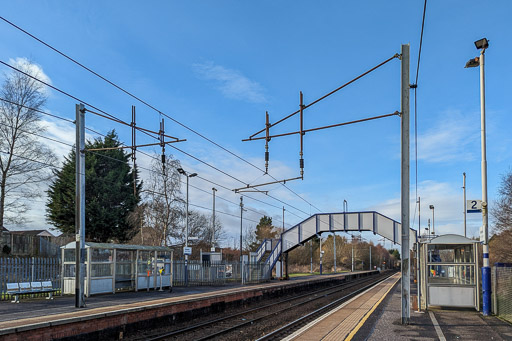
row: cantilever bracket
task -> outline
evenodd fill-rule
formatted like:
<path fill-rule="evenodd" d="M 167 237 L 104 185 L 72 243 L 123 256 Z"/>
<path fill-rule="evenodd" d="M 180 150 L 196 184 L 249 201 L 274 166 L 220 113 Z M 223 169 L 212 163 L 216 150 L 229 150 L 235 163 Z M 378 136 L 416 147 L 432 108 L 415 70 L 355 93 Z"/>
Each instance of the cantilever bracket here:
<path fill-rule="evenodd" d="M 296 177 L 294 178 L 293 178 L 281 180 L 265 183 L 254 185 L 249 185 L 249 184 L 245 187 L 244 187 L 233 189 L 234 192 L 237 193 L 243 190 L 247 190 L 249 189 L 258 187 L 268 185 L 279 183 L 283 183 L 284 184 L 288 181 L 296 180 L 300 179 L 303 180 L 303 177 Z M 262 191 L 257 191 L 260 192 L 264 192 Z"/>

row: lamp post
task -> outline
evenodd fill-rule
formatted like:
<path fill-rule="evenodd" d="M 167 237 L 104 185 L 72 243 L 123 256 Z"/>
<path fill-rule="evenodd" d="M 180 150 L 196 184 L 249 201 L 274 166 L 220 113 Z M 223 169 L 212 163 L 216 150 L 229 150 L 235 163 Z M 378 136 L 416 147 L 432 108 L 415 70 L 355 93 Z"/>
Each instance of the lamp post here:
<path fill-rule="evenodd" d="M 475 42 L 475 46 L 480 52 L 480 56 L 469 60 L 466 64 L 465 68 L 480 67 L 480 96 L 481 118 L 481 151 L 482 201 L 482 221 L 483 243 L 483 256 L 482 279 L 483 303 L 483 316 L 490 316 L 491 304 L 491 278 L 489 262 L 488 228 L 487 188 L 487 173 L 486 150 L 485 94 L 485 84 L 484 59 L 485 51 L 489 46 L 488 41 L 485 37 Z"/>
<path fill-rule="evenodd" d="M 323 273 L 323 267 L 322 263 L 323 257 L 322 245 L 322 241 L 321 234 L 319 234 L 319 243 L 320 247 L 319 248 L 320 252 L 319 256 L 320 264 L 320 275 L 324 274 Z"/>
<path fill-rule="evenodd" d="M 434 212 L 434 205 L 429 205 L 429 207 L 432 211 L 432 234 L 436 235 L 435 234 L 435 227 Z"/>
<path fill-rule="evenodd" d="M 463 200 L 464 226 L 464 237 L 468 236 L 467 235 L 466 231 L 467 229 L 467 222 L 466 218 L 467 213 L 466 212 L 467 208 L 466 199 L 466 174 L 464 171 L 463 176 Z"/>
<path fill-rule="evenodd" d="M 187 183 L 186 190 L 186 230 L 185 243 L 185 247 L 188 248 L 189 230 L 189 178 L 197 176 L 197 173 L 192 173 L 190 174 L 181 168 L 177 168 L 178 172 L 183 175 L 186 176 L 187 180 L 186 185 Z M 185 285 L 188 286 L 188 253 L 185 253 Z"/>
<path fill-rule="evenodd" d="M 212 224 L 212 235 L 211 248 L 211 252 L 215 252 L 215 193 L 217 190 L 217 189 L 213 187 L 212 189 L 213 195 L 213 205 Z"/>

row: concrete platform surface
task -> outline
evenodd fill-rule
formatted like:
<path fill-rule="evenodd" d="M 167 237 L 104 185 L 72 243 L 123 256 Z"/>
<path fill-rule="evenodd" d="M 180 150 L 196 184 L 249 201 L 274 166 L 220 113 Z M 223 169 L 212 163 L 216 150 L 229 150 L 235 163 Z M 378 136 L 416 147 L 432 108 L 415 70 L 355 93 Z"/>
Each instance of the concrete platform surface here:
<path fill-rule="evenodd" d="M 268 283 L 249 285 L 226 285 L 218 287 L 202 287 L 173 288 L 172 294 L 168 291 L 143 291 L 93 296 L 86 299 L 86 308 L 74 308 L 74 296 L 62 297 L 57 297 L 53 300 L 47 300 L 43 298 L 22 298 L 19 303 L 11 303 L 7 301 L 0 302 L 0 340 L 43 340 L 64 338 L 79 335 L 88 335 L 92 333 L 115 333 L 124 330 L 125 326 L 145 325 L 170 316 L 192 312 L 207 311 L 212 307 L 223 306 L 246 300 L 251 300 L 285 291 L 306 290 L 310 287 L 320 284 L 368 275 L 369 271 L 353 273 L 342 273 L 333 275 L 313 276 L 306 276 L 288 281 L 280 281 L 274 280 Z"/>
<path fill-rule="evenodd" d="M 397 273 L 381 282 L 369 289 L 362 292 L 344 303 L 337 308 L 321 316 L 295 332 L 291 335 L 283 339 L 283 341 L 290 341 L 294 340 L 301 341 L 314 341 L 318 340 L 331 341 L 345 340 L 350 337 L 351 332 L 369 316 L 374 308 L 386 295 L 393 288 L 395 283 L 399 280 L 400 274 Z"/>
<path fill-rule="evenodd" d="M 391 341 L 414 340 L 469 340 L 473 341 L 502 340 L 512 340 L 512 325 L 493 316 L 486 317 L 473 309 L 431 309 L 426 312 L 419 313 L 411 310 L 411 317 L 409 326 L 400 324 L 401 316 L 401 287 L 399 281 L 358 331 L 350 340 Z"/>

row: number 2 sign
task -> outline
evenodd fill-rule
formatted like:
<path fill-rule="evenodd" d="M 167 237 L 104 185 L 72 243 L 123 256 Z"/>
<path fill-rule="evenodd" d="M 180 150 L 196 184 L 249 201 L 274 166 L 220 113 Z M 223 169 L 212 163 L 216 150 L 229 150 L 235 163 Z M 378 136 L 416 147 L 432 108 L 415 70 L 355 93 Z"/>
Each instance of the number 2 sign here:
<path fill-rule="evenodd" d="M 467 200 L 467 213 L 477 213 L 482 212 L 482 201 L 480 200 Z"/>

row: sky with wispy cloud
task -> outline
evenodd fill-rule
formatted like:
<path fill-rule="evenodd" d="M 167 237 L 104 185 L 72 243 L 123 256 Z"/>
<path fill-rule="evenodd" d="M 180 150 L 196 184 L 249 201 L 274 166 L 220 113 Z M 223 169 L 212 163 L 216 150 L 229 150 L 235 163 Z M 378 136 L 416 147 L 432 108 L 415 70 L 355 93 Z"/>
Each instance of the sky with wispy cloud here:
<path fill-rule="evenodd" d="M 199 78 L 212 81 L 212 85 L 219 90 L 221 94 L 229 98 L 256 103 L 264 103 L 266 100 L 263 87 L 258 83 L 250 79 L 237 70 L 229 69 L 220 65 L 217 65 L 212 62 L 207 62 L 199 64 L 192 64 L 193 69 Z"/>
<path fill-rule="evenodd" d="M 222 149 L 101 80 L 0 20 L 0 59 L 11 64 L 31 60 L 51 84 L 127 122 L 131 121 L 131 106 L 136 105 L 139 126 L 158 131 L 160 119 L 164 119 L 167 134 L 188 140 L 165 148 L 182 162 L 183 168 L 201 176 L 191 179 L 190 202 L 201 207 L 212 207 L 212 182 L 219 185 L 217 211 L 226 231 L 225 245 L 236 243 L 240 227 L 240 194 L 232 192 L 235 188 L 299 176 L 299 139 L 297 135 L 275 138 L 270 141 L 269 175 L 264 175 L 264 140 L 241 142 L 265 126 L 265 112 L 269 113 L 271 123 L 297 110 L 301 90 L 306 105 L 399 52 L 401 44 L 409 43 L 411 47 L 411 84 L 415 79 L 423 1 L 311 2 L 239 2 L 235 1 L 157 2 L 150 6 L 139 2 L 67 3 L 54 0 L 43 2 L 20 1 L 3 4 L 3 16 L 136 95 L 169 116 L 220 145 Z M 495 200 L 502 175 L 512 169 L 512 114 L 510 46 L 512 2 L 502 0 L 484 3 L 473 0 L 464 2 L 428 2 L 417 92 L 417 162 L 414 140 L 414 92 L 411 92 L 411 219 L 414 229 L 425 227 L 432 214 L 429 205 L 435 205 L 435 228 L 438 233 L 463 233 L 462 172 L 467 174 L 467 199 L 481 198 L 480 161 L 480 113 L 478 69 L 463 69 L 466 61 L 479 55 L 472 42 L 485 36 L 491 41 L 486 53 L 487 133 L 489 192 L 491 203 Z M 277 226 L 282 226 L 282 208 L 285 207 L 285 227 L 291 227 L 316 212 L 340 212 L 346 199 L 350 211 L 376 210 L 395 219 L 400 220 L 400 118 L 396 116 L 369 122 L 307 133 L 304 137 L 305 179 L 262 187 L 270 194 L 245 194 L 244 226 L 255 226 L 262 215 L 271 216 Z M 306 129 L 391 113 L 400 110 L 400 61 L 395 59 L 346 88 L 304 111 L 304 125 Z M 47 137 L 74 144 L 74 124 L 43 116 Z M 73 120 L 76 101 L 50 89 L 47 112 Z M 131 143 L 130 129 L 89 114 L 85 117 L 87 126 L 103 134 L 115 128 L 123 142 Z M 33 203 L 28 228 L 50 227 L 44 218 L 44 199 Z M 271 135 L 297 131 L 300 125 L 295 116 L 271 129 Z M 468 235 L 477 237 L 481 217 L 468 214 Z M 67 145 L 46 140 L 62 161 L 71 148 Z M 137 157 L 141 167 L 149 167 L 152 158 L 141 154 Z M 140 144 L 156 142 L 143 134 L 137 137 Z M 143 149 L 151 155 L 158 156 L 159 147 Z M 421 221 L 415 196 L 421 197 Z M 89 130 L 88 138 L 98 137 Z"/>

